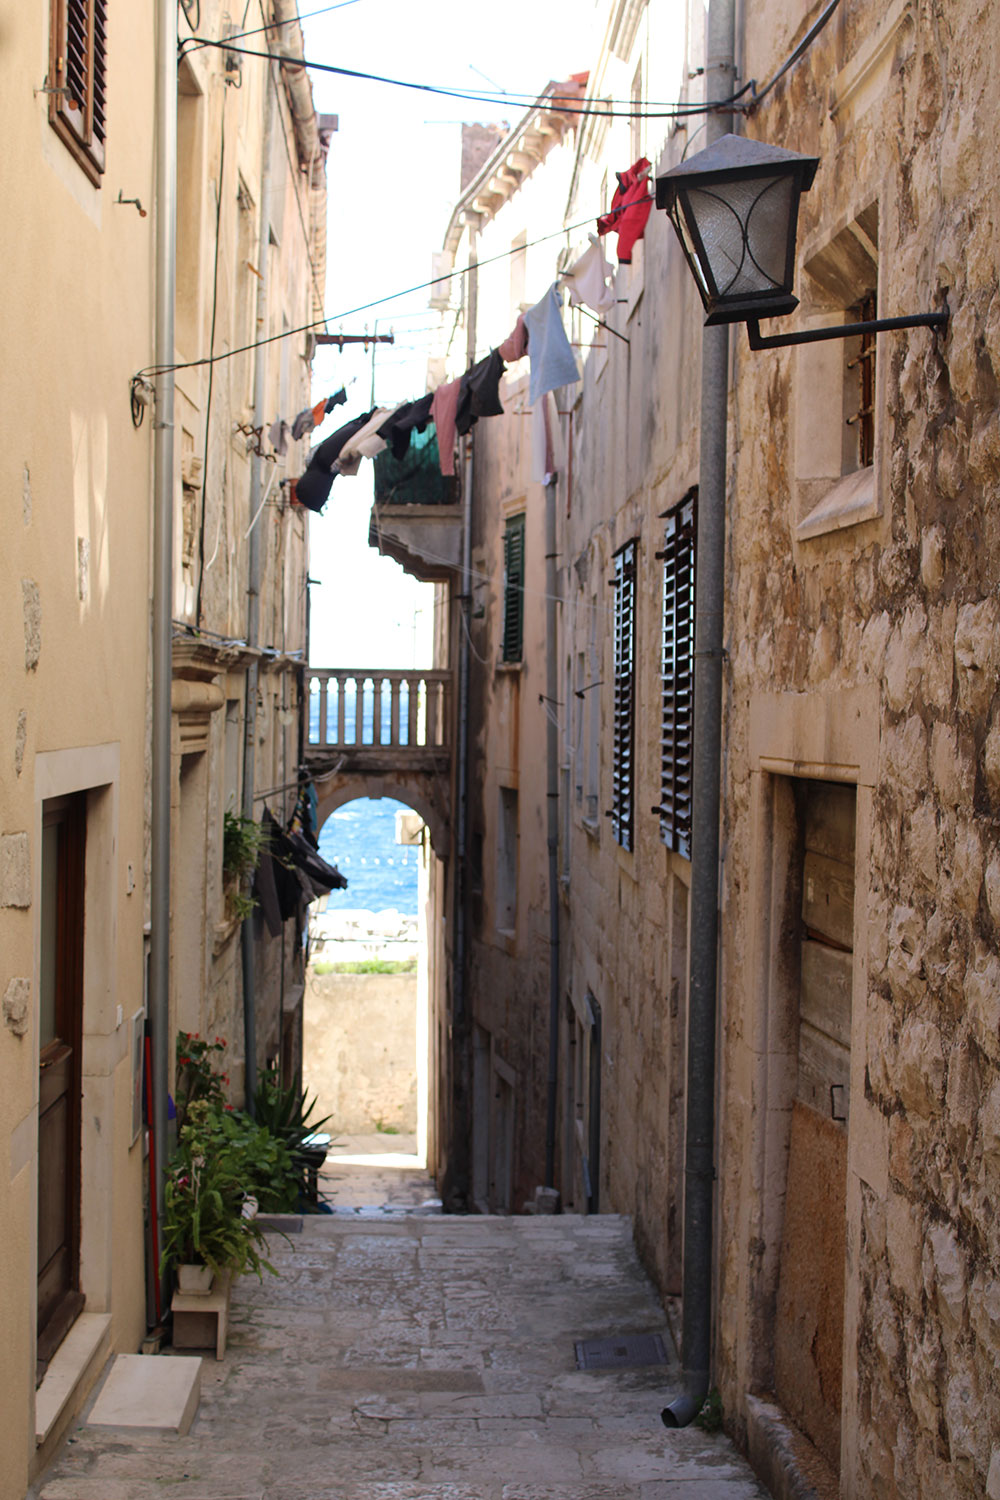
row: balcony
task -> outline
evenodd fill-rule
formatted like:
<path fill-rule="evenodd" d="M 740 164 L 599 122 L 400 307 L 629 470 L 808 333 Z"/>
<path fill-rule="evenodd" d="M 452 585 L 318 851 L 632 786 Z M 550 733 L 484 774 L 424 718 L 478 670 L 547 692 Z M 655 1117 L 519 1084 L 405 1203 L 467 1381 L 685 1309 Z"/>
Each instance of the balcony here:
<path fill-rule="evenodd" d="M 436 437 L 432 426 L 423 434 L 415 434 L 405 459 L 397 461 L 388 449 L 375 458 L 375 502 L 370 521 L 369 545 L 398 562 L 408 573 L 424 582 L 445 582 L 461 565 L 462 535 L 462 507 L 459 502 L 457 479 L 440 474 Z"/>
<path fill-rule="evenodd" d="M 355 798 L 395 798 L 415 809 L 428 825 L 434 850 L 443 856 L 448 850 L 450 819 L 450 781 L 452 721 L 452 672 L 445 670 L 315 669 L 308 670 L 304 734 L 306 763 L 316 783 L 321 824 L 334 809 Z"/>

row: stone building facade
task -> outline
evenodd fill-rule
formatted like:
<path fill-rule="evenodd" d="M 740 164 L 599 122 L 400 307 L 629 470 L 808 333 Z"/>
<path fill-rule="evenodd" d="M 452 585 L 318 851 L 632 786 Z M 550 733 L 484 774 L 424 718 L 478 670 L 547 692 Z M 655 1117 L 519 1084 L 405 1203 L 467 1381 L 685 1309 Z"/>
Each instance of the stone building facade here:
<path fill-rule="evenodd" d="M 788 1433 L 831 1492 L 854 1497 L 1000 1494 L 1000 1395 L 996 1382 L 995 1100 L 1000 1029 L 996 542 L 998 325 L 996 196 L 984 154 L 998 127 L 996 17 L 969 5 L 844 0 L 781 79 L 740 121 L 741 134 L 820 158 L 800 216 L 793 329 L 949 308 L 948 330 L 890 333 L 781 351 L 751 351 L 738 325 L 730 337 L 716 1168 L 713 1374 L 728 1426 L 772 1479 Z M 696 576 L 701 307 L 667 218 L 654 211 L 630 264 L 618 266 L 606 331 L 578 311 L 564 313 L 581 380 L 557 391 L 555 628 L 546 613 L 546 486 L 534 482 L 524 364 L 507 371 L 503 415 L 471 433 L 467 843 L 455 850 L 465 926 L 467 1020 L 448 1044 L 453 1177 L 470 1206 L 518 1210 L 545 1176 L 550 965 L 546 739 L 550 713 L 559 723 L 557 1171 L 564 1208 L 630 1212 L 640 1249 L 664 1293 L 681 1293 L 690 865 L 690 753 L 675 711 L 690 708 L 690 567 Z M 699 118 L 658 119 L 660 101 L 702 98 L 703 8 L 650 4 L 607 8 L 589 63 L 588 99 L 644 102 L 645 109 L 549 120 L 539 150 L 506 137 L 465 187 L 444 246 L 458 266 L 483 262 L 461 301 L 470 363 L 506 337 L 514 317 L 578 257 L 621 172 L 645 155 L 659 174 L 697 151 Z M 771 80 L 826 9 L 769 1 L 744 7 L 737 38 L 737 83 Z M 521 654 L 504 661 L 512 578 L 509 530 L 523 515 Z M 536 136 L 543 101 L 513 130 Z"/>
<path fill-rule="evenodd" d="M 282 334 L 321 325 L 325 279 L 326 155 L 329 139 L 313 109 L 308 75 L 217 49 L 183 45 L 178 100 L 178 359 L 184 364 L 210 350 L 224 359 L 177 370 L 177 462 L 180 503 L 175 518 L 175 554 L 172 886 L 177 940 L 172 957 L 172 1005 L 177 1028 L 226 1036 L 232 1088 L 241 1095 L 245 1073 L 278 1059 L 290 1077 L 299 1068 L 303 959 L 292 921 L 275 937 L 254 917 L 255 1066 L 246 1070 L 243 1001 L 248 976 L 239 918 L 222 871 L 224 814 L 260 818 L 265 805 L 283 825 L 295 807 L 307 625 L 308 521 L 304 508 L 292 504 L 286 478 L 302 472 L 310 439 L 274 441 L 272 423 L 288 423 L 311 402 L 312 333 Z M 282 46 L 303 55 L 295 5 L 281 0 L 273 9 Z M 222 36 L 224 8 L 211 8 L 212 32 Z M 246 807 L 248 755 L 252 758 L 253 808 Z"/>
<path fill-rule="evenodd" d="M 72 0 L 13 12 L 5 21 L 0 73 L 0 116 L 5 124 L 4 209 L 0 240 L 6 274 L 2 484 L 8 553 L 0 660 L 0 998 L 0 1323 L 6 1352 L 0 1377 L 0 1496 L 17 1500 L 45 1464 L 112 1353 L 137 1351 L 148 1326 L 144 1197 L 148 1175 L 142 1067 L 149 918 L 150 627 L 154 410 L 129 399 L 132 378 L 152 365 L 155 312 L 155 7 Z M 223 812 L 241 774 L 248 667 L 257 667 L 256 790 L 295 781 L 297 675 L 305 646 L 306 526 L 275 481 L 261 514 L 260 629 L 253 649 L 246 640 L 250 474 L 246 438 L 233 427 L 251 422 L 252 353 L 216 365 L 210 424 L 208 367 L 178 371 L 175 536 L 174 776 L 171 1027 L 234 1033 L 240 1065 L 242 974 L 221 880 Z M 270 177 L 270 298 L 264 304 L 266 328 L 278 334 L 314 321 L 322 305 L 324 152 L 316 118 L 288 94 L 301 83 L 206 47 L 180 63 L 178 364 L 257 341 L 259 207 Z M 283 942 L 257 941 L 260 1063 L 280 1052 L 282 1012 L 295 997 L 291 924 Z M 302 337 L 277 344 L 267 375 L 268 423 L 308 404 L 310 348 Z M 222 5 L 201 4 L 202 35 L 221 36 Z"/>

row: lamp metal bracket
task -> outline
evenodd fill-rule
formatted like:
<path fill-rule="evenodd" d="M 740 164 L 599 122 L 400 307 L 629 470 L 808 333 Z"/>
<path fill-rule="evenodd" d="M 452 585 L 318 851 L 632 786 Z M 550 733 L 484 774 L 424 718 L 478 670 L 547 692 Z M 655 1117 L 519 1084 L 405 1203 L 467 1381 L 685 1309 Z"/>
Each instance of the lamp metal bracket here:
<path fill-rule="evenodd" d="M 750 348 L 755 351 L 859 336 L 864 334 L 923 327 L 944 328 L 949 320 L 950 313 L 946 310 L 902 317 L 862 321 L 842 325 L 813 329 L 778 335 L 761 335 L 759 319 L 747 319 L 747 329 Z"/>

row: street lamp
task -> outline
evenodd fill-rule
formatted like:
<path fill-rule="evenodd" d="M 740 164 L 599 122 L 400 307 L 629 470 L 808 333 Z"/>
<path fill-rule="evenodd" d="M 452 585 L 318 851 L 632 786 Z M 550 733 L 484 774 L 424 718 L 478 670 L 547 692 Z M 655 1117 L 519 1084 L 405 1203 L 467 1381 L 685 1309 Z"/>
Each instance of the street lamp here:
<path fill-rule="evenodd" d="M 656 205 L 668 212 L 706 308 L 706 326 L 745 321 L 751 349 L 767 349 L 902 328 L 944 326 L 948 320 L 947 310 L 906 317 L 876 320 L 765 337 L 760 334 L 759 319 L 789 314 L 799 303 L 792 291 L 799 196 L 812 186 L 819 159 L 729 134 L 656 179 Z"/>

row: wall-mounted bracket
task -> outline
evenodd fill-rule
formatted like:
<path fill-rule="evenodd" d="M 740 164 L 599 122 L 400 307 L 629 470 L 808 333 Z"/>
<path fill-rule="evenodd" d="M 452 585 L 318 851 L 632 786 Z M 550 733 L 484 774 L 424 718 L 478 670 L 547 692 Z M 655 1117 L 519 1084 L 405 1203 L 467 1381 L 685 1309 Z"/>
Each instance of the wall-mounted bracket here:
<path fill-rule="evenodd" d="M 748 319 L 746 324 L 750 348 L 755 351 L 859 336 L 865 334 L 922 327 L 943 328 L 948 324 L 950 313 L 946 310 L 910 316 L 854 322 L 849 324 L 807 330 L 781 335 L 761 335 L 759 319 Z"/>

